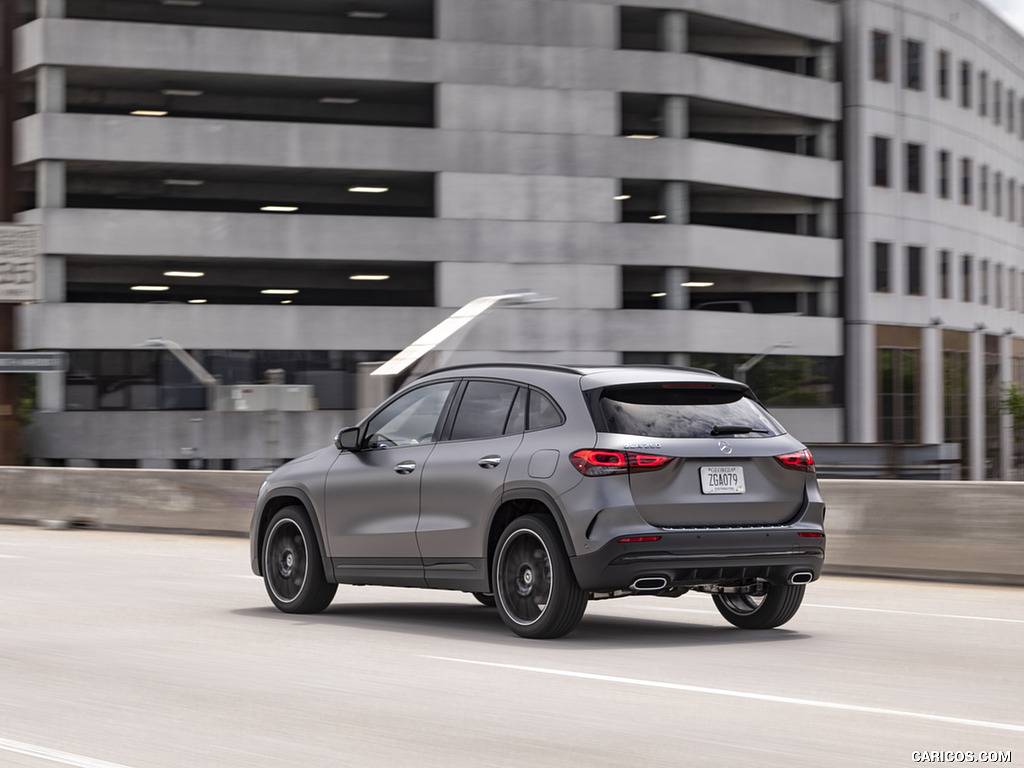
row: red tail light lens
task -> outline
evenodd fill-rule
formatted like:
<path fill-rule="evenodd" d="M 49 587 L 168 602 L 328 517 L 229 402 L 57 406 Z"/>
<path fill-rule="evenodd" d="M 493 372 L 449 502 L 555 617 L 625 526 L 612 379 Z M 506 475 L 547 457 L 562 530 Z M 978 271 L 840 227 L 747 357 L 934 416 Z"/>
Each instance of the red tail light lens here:
<path fill-rule="evenodd" d="M 579 472 L 586 476 L 599 476 L 659 470 L 671 462 L 674 458 L 670 457 L 619 451 L 607 451 L 588 449 L 580 449 L 570 455 L 570 461 Z"/>
<path fill-rule="evenodd" d="M 774 457 L 777 462 L 783 467 L 797 471 L 801 471 L 815 473 L 814 460 L 809 450 L 803 448 L 803 450 L 788 454 Z"/>

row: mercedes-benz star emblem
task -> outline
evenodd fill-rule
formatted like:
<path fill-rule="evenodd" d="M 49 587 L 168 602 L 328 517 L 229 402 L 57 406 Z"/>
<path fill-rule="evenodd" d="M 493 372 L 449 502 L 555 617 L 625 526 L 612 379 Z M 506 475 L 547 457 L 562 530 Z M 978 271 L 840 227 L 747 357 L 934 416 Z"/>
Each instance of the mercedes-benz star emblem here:
<path fill-rule="evenodd" d="M 718 441 L 718 447 L 721 452 L 726 455 L 730 455 L 733 451 L 732 446 L 728 442 L 724 441 Z"/>

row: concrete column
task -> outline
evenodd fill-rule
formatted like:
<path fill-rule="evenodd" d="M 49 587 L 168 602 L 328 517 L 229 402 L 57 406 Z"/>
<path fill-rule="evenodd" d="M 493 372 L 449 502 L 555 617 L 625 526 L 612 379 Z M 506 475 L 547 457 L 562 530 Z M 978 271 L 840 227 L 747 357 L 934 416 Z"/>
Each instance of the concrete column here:
<path fill-rule="evenodd" d="M 688 106 L 689 99 L 684 96 L 667 96 L 664 100 L 662 110 L 662 128 L 661 135 L 667 138 L 685 138 L 689 136 Z"/>
<path fill-rule="evenodd" d="M 682 283 L 688 282 L 690 270 L 685 267 L 670 267 L 665 270 L 665 276 L 663 289 L 666 294 L 664 301 L 664 307 L 668 309 L 679 310 L 689 309 L 689 289 L 682 286 Z"/>
<path fill-rule="evenodd" d="M 45 254 L 43 258 L 43 300 L 47 302 L 66 302 L 66 256 Z"/>
<path fill-rule="evenodd" d="M 969 334 L 968 365 L 968 430 L 967 451 L 970 461 L 970 473 L 967 479 L 978 481 L 985 479 L 985 397 L 984 374 L 984 330 L 977 330 Z"/>
<path fill-rule="evenodd" d="M 835 123 L 827 122 L 823 122 L 817 126 L 814 134 L 816 141 L 815 153 L 817 157 L 825 159 L 834 160 L 838 159 L 837 148 L 837 127 Z"/>
<path fill-rule="evenodd" d="M 875 325 L 865 323 L 854 323 L 847 326 L 846 378 L 847 382 L 847 442 L 858 443 L 877 443 L 878 425 L 877 358 Z"/>
<path fill-rule="evenodd" d="M 662 50 L 666 52 L 679 53 L 688 53 L 688 18 L 686 12 L 680 11 L 665 11 L 662 16 L 660 29 Z"/>
<path fill-rule="evenodd" d="M 65 411 L 65 372 L 43 372 L 37 374 L 37 405 L 39 411 Z"/>
<path fill-rule="evenodd" d="M 829 279 L 822 279 L 819 284 L 820 286 L 818 293 L 818 314 L 823 317 L 839 317 L 839 280 L 832 278 Z"/>
<path fill-rule="evenodd" d="M 63 161 L 47 160 L 37 161 L 36 168 L 36 208 L 63 208 L 66 204 L 66 166 Z"/>
<path fill-rule="evenodd" d="M 816 61 L 817 76 L 822 79 L 831 82 L 836 81 L 836 63 L 837 57 L 835 44 L 822 43 L 824 44 L 816 44 L 812 46 L 812 51 Z"/>
<path fill-rule="evenodd" d="M 66 72 L 63 67 L 51 66 L 42 66 L 37 69 L 36 82 L 36 111 L 40 113 L 63 113 L 66 109 Z"/>
<path fill-rule="evenodd" d="M 1000 458 L 999 479 L 1004 480 L 1010 480 L 1013 466 L 1013 419 L 1010 413 L 1004 409 L 1000 411 L 999 424 Z M 1012 358 L 1013 335 L 1004 333 L 1000 338 L 1000 392 L 1005 393 L 1008 387 L 1013 381 Z"/>
<path fill-rule="evenodd" d="M 663 189 L 663 203 L 667 224 L 688 224 L 690 219 L 689 212 L 689 186 L 687 182 L 679 181 L 667 181 Z"/>
<path fill-rule="evenodd" d="M 838 208 L 837 203 L 833 200 L 816 200 L 813 204 L 814 212 L 817 217 L 817 232 L 808 234 L 815 234 L 820 237 L 835 238 L 838 236 Z"/>
<path fill-rule="evenodd" d="M 942 330 L 940 326 L 931 325 L 921 329 L 921 405 L 920 409 L 921 427 L 921 443 L 926 444 L 941 444 L 944 440 L 943 384 L 944 380 L 942 345 Z"/>
<path fill-rule="evenodd" d="M 37 0 L 36 5 L 36 14 L 41 18 L 62 18 L 66 16 L 65 4 L 65 0 Z"/>

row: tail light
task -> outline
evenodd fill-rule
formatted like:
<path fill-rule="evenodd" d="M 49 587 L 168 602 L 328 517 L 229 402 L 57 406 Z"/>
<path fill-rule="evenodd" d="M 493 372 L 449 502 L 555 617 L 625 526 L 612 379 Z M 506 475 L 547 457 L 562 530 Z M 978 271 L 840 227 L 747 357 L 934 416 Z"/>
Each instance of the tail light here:
<path fill-rule="evenodd" d="M 673 461 L 673 457 L 662 456 L 619 451 L 608 451 L 589 449 L 582 449 L 574 452 L 569 458 L 574 467 L 582 474 L 586 476 L 600 476 L 651 471 L 659 470 Z"/>
<path fill-rule="evenodd" d="M 809 450 L 805 449 L 799 451 L 779 456 L 774 457 L 777 462 L 785 468 L 797 471 L 801 471 L 815 473 L 814 460 Z"/>

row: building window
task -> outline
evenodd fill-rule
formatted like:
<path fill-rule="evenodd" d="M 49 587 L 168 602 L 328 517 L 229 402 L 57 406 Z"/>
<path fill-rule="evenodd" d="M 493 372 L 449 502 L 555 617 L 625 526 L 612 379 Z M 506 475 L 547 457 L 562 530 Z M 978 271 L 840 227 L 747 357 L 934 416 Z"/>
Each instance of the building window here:
<path fill-rule="evenodd" d="M 907 246 L 906 251 L 906 294 L 916 296 L 922 295 L 923 254 L 924 250 L 922 246 Z"/>
<path fill-rule="evenodd" d="M 971 63 L 965 60 L 961 60 L 960 65 L 960 106 L 964 108 L 970 108 L 972 103 L 971 96 Z"/>
<path fill-rule="evenodd" d="M 995 281 L 994 288 L 995 308 L 1003 308 L 1004 291 L 1003 278 L 1003 265 L 997 264 L 994 271 L 994 275 Z"/>
<path fill-rule="evenodd" d="M 941 99 L 949 99 L 949 69 L 950 59 L 949 52 L 945 50 L 939 50 L 937 58 L 937 72 L 938 94 Z"/>
<path fill-rule="evenodd" d="M 987 165 L 981 165 L 979 171 L 979 208 L 982 210 L 988 210 L 988 177 L 989 173 Z"/>
<path fill-rule="evenodd" d="M 914 90 L 922 90 L 923 86 L 922 59 L 922 53 L 923 45 L 921 42 L 908 39 L 904 41 L 904 87 Z"/>
<path fill-rule="evenodd" d="M 874 242 L 874 292 L 887 293 L 891 292 L 890 277 L 890 256 L 891 244 L 884 242 Z"/>
<path fill-rule="evenodd" d="M 919 351 L 915 349 L 894 349 L 880 348 L 878 352 L 880 437 L 882 443 L 916 443 L 917 432 L 918 380 Z"/>
<path fill-rule="evenodd" d="M 941 199 L 950 199 L 950 152 L 946 150 L 940 150 L 938 154 L 938 194 Z"/>
<path fill-rule="evenodd" d="M 872 45 L 873 79 L 882 82 L 889 82 L 890 78 L 889 73 L 889 41 L 890 37 L 888 33 L 876 30 L 872 32 Z"/>
<path fill-rule="evenodd" d="M 972 205 L 972 161 L 968 158 L 961 158 L 961 203 L 964 205 Z"/>
<path fill-rule="evenodd" d="M 986 71 L 980 71 L 978 79 L 978 114 L 982 116 L 987 116 L 987 104 L 988 76 Z"/>
<path fill-rule="evenodd" d="M 989 302 L 989 261 L 986 259 L 981 259 L 979 263 L 978 288 L 978 303 L 986 306 Z"/>
<path fill-rule="evenodd" d="M 1008 221 L 1013 222 L 1015 217 L 1016 205 L 1016 182 L 1013 178 L 1007 180 L 1007 217 Z"/>
<path fill-rule="evenodd" d="M 1017 297 L 1016 293 L 1017 281 L 1017 269 L 1012 267 L 1008 269 L 1007 292 L 1007 309 L 1011 311 L 1016 311 L 1017 307 Z"/>
<path fill-rule="evenodd" d="M 922 165 L 923 147 L 919 144 L 907 143 L 905 146 L 905 187 L 907 192 L 912 192 L 919 193 L 923 191 L 923 169 Z"/>
<path fill-rule="evenodd" d="M 943 353 L 944 381 L 944 434 L 946 442 L 959 444 L 961 449 L 961 479 L 969 477 L 969 454 L 967 450 L 969 409 L 969 353 L 958 349 L 946 349 Z M 953 333 L 948 331 L 944 333 L 944 342 L 950 346 L 963 346 Z"/>
<path fill-rule="evenodd" d="M 890 139 L 884 137 L 876 136 L 873 139 L 873 182 L 875 186 L 884 187 L 890 187 L 889 170 L 890 163 L 889 154 Z"/>
<path fill-rule="evenodd" d="M 1006 123 L 1007 131 L 1011 133 L 1015 131 L 1016 108 L 1016 98 L 1014 89 L 1009 89 L 1007 94 L 1006 111 Z"/>
<path fill-rule="evenodd" d="M 993 212 L 995 216 L 1000 217 L 1002 216 L 1002 195 L 1003 181 L 1001 172 L 997 172 L 994 174 L 993 185 Z"/>
<path fill-rule="evenodd" d="M 993 120 L 996 125 L 1001 124 L 1002 114 L 1002 86 L 1001 81 L 996 80 L 993 85 Z"/>
<path fill-rule="evenodd" d="M 940 298 L 945 299 L 949 299 L 951 295 L 950 277 L 951 261 L 951 252 L 947 250 L 942 250 L 939 254 L 939 288 Z"/>
<path fill-rule="evenodd" d="M 962 302 L 971 302 L 973 293 L 972 278 L 972 269 L 973 271 L 972 258 L 969 254 L 962 255 L 962 278 L 961 282 L 962 292 Z"/>

